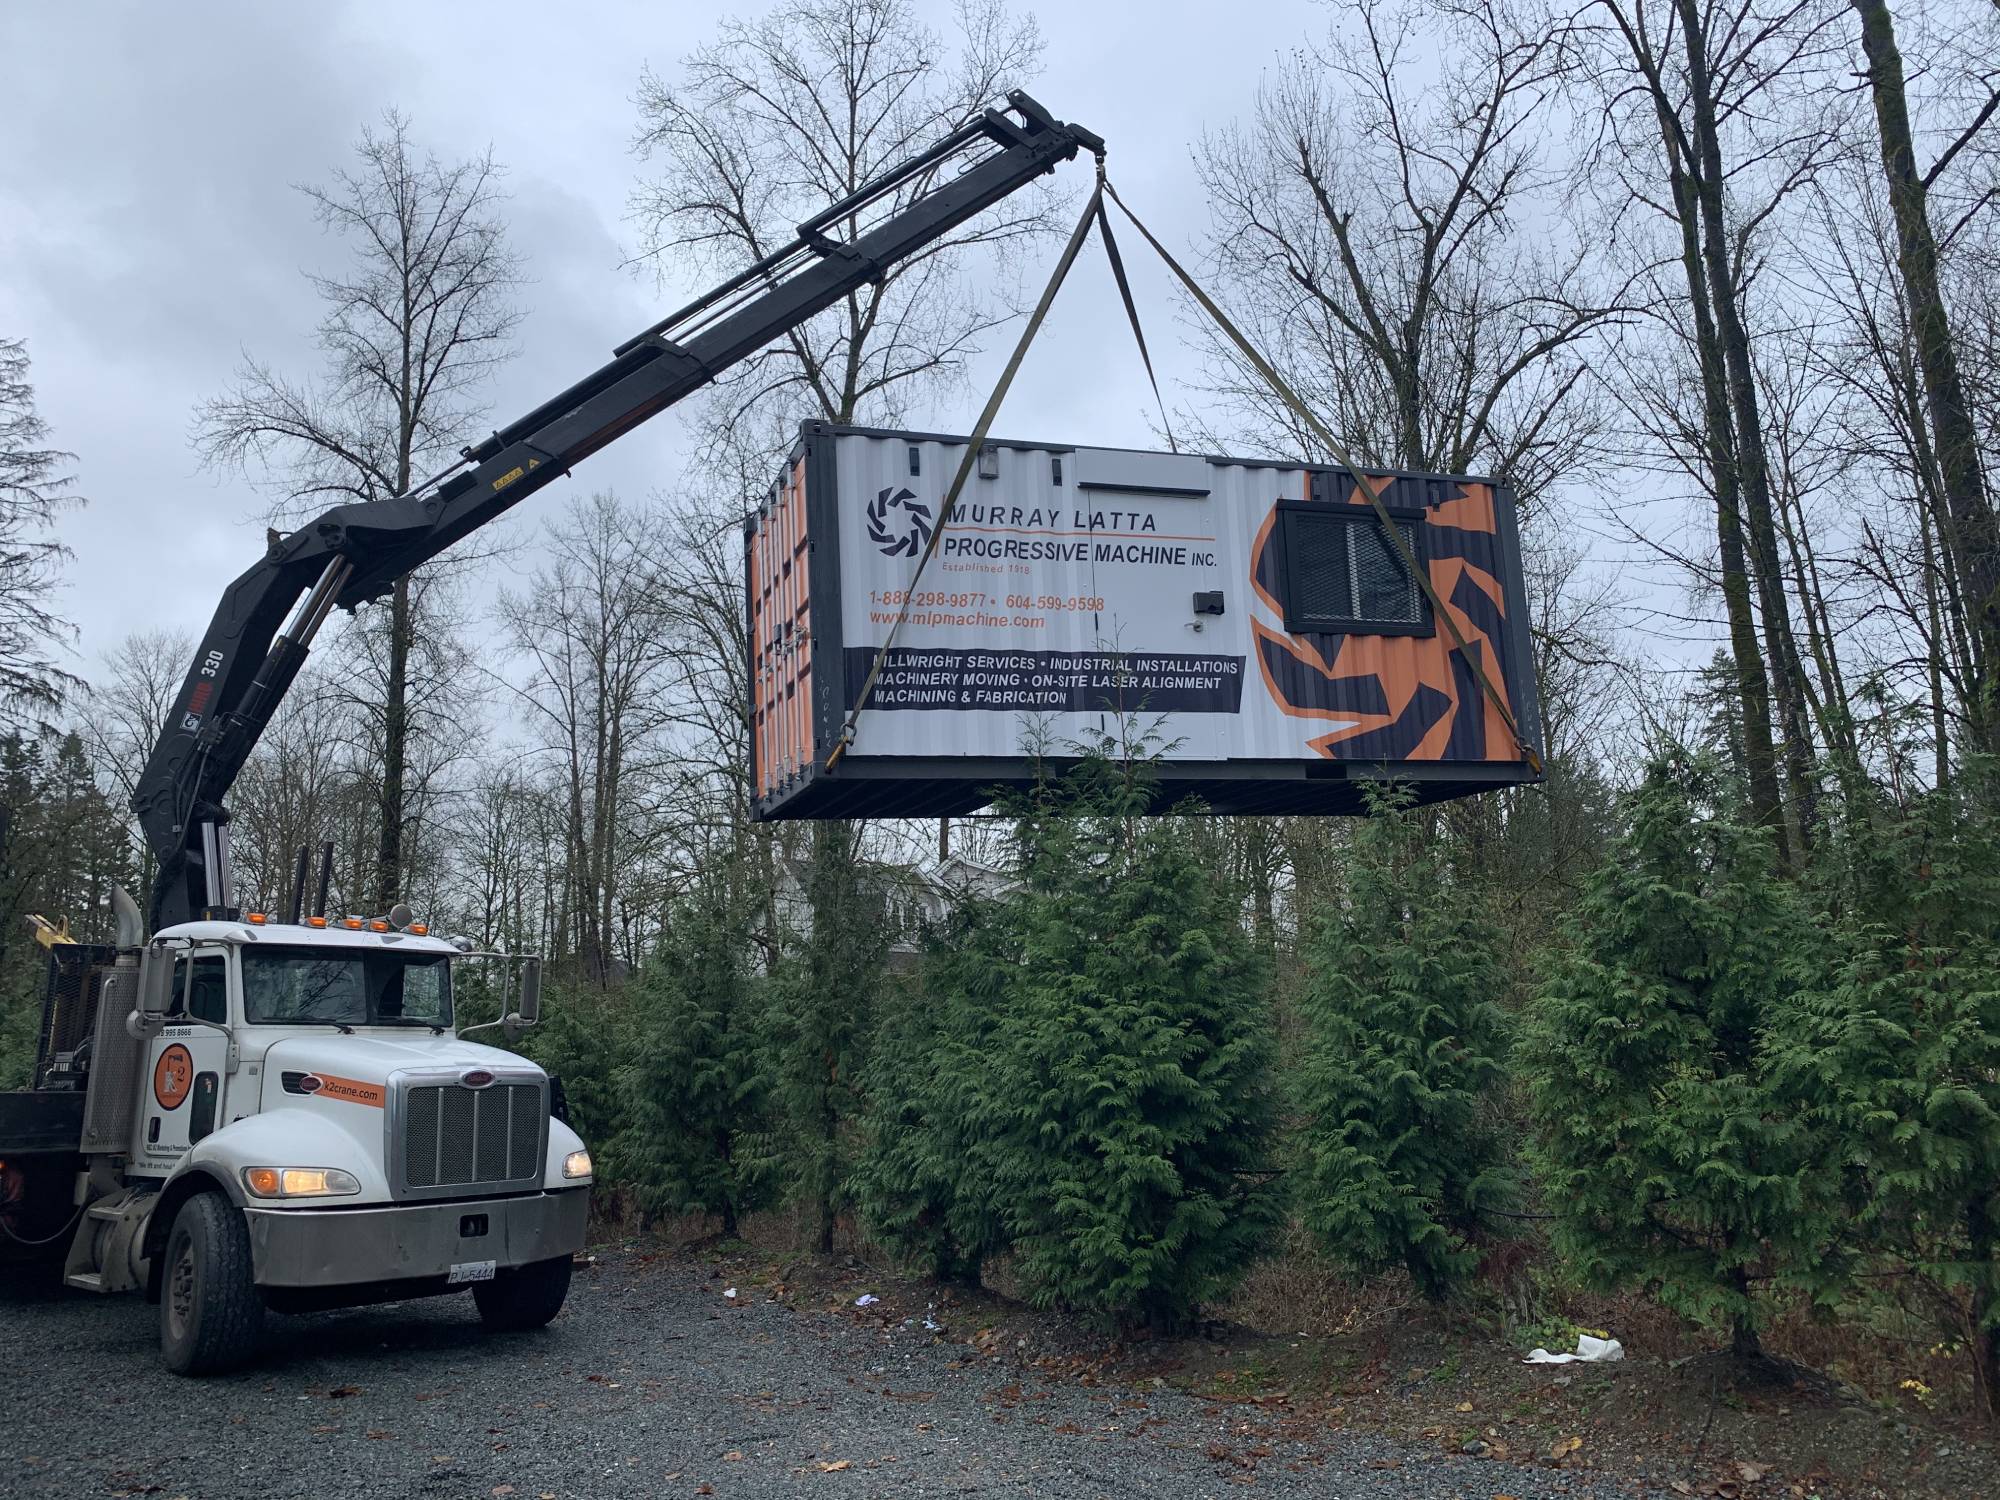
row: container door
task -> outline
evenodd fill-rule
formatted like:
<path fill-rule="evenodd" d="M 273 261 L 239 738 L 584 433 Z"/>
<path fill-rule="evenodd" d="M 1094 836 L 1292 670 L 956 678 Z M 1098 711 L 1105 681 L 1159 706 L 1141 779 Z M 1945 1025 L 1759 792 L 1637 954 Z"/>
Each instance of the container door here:
<path fill-rule="evenodd" d="M 166 1023 L 149 1045 L 146 1070 L 142 1075 L 134 1164 L 142 1172 L 148 1165 L 168 1169 L 188 1149 L 222 1123 L 231 1034 L 190 1021 L 230 1022 L 227 953 L 218 949 L 184 954 L 177 960 L 172 1000 Z"/>

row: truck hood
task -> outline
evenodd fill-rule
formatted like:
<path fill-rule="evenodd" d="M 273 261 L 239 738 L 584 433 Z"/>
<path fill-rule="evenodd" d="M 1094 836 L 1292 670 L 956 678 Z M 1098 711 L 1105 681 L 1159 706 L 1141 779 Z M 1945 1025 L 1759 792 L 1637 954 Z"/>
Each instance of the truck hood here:
<path fill-rule="evenodd" d="M 261 1108 L 344 1103 L 380 1107 L 390 1075 L 403 1070 L 459 1070 L 482 1068 L 519 1075 L 523 1070 L 541 1076 L 542 1070 L 527 1059 L 501 1049 L 430 1033 L 390 1036 L 373 1033 L 329 1033 L 290 1037 L 272 1044 L 264 1054 Z"/>

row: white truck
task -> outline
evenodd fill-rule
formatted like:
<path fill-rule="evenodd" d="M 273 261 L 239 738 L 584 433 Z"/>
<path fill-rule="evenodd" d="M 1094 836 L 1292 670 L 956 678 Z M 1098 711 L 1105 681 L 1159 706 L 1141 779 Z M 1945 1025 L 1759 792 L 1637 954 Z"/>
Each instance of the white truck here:
<path fill-rule="evenodd" d="M 159 1303 L 161 1352 L 169 1369 L 194 1375 L 234 1368 L 256 1355 L 266 1314 L 427 1295 L 470 1287 L 485 1323 L 510 1330 L 543 1326 L 561 1309 L 585 1231 L 592 1162 L 579 1136 L 551 1112 L 551 1078 L 532 1061 L 455 1033 L 453 967 L 496 960 L 514 972 L 513 1003 L 498 1027 L 515 1036 L 538 1014 L 539 960 L 472 954 L 398 910 L 387 917 L 275 921 L 262 912 L 169 925 L 142 944 L 136 905 L 119 891 L 120 942 L 111 948 L 54 942 L 44 1038 L 73 1043 L 47 1055 L 31 1096 L 45 1115 L 81 1099 L 78 1135 L 67 1151 L 10 1152 L 21 1219 L 69 1209 L 66 1284 L 93 1292 L 141 1291 Z M 74 1206 L 36 1201 L 68 1184 Z M 36 1224 L 11 1236 L 23 1242 L 46 1237 Z"/>
<path fill-rule="evenodd" d="M 313 915 L 305 915 L 306 851 L 301 849 L 284 920 L 235 904 L 225 798 L 333 608 L 353 609 L 612 442 L 1084 149 L 1102 159 L 1103 140 L 1018 92 L 798 226 L 796 238 L 618 347 L 608 363 L 394 498 L 336 506 L 289 534 L 271 533 L 266 555 L 227 587 L 134 791 L 133 808 L 158 868 L 148 913 L 118 893 L 115 943 L 84 945 L 42 922 L 51 969 L 33 1088 L 0 1095 L 0 1259 L 65 1247 L 68 1284 L 93 1291 L 143 1290 L 158 1301 L 165 1362 L 186 1374 L 220 1370 L 252 1357 L 264 1313 L 389 1299 L 470 1286 L 487 1322 L 517 1328 L 546 1324 L 561 1307 L 584 1230 L 591 1159 L 563 1118 L 559 1089 L 534 1063 L 455 1034 L 453 969 L 473 959 L 505 963 L 513 1001 L 498 1024 L 511 1038 L 538 1015 L 541 963 L 441 941 L 399 905 L 380 917 L 327 917 L 328 845 Z"/>

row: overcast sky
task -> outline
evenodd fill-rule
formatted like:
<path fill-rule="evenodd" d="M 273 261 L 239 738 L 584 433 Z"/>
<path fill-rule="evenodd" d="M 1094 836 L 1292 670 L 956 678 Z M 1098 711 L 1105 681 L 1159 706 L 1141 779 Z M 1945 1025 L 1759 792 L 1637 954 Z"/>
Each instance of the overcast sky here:
<path fill-rule="evenodd" d="M 632 95 L 643 65 L 667 74 L 732 9 L 706 0 L 599 0 L 589 6 L 353 3 L 14 4 L 0 8 L 0 54 L 10 59 L 0 131 L 0 335 L 27 338 L 39 404 L 91 504 L 63 528 L 76 550 L 63 610 L 79 625 L 78 666 L 88 674 L 126 632 L 160 626 L 203 628 L 225 584 L 260 554 L 264 505 L 243 480 L 202 471 L 187 440 L 195 403 L 225 387 L 244 350 L 290 373 L 312 373 L 316 301 L 302 271 L 337 267 L 342 257 L 292 187 L 346 163 L 359 132 L 393 105 L 410 115 L 417 140 L 449 158 L 491 147 L 508 170 L 510 237 L 532 277 L 517 358 L 493 383 L 493 418 L 505 421 L 601 363 L 615 344 L 665 311 L 670 296 L 624 266 L 637 238 L 625 208 L 637 175 Z M 1189 158 L 1199 132 L 1247 112 L 1263 72 L 1326 18 L 1309 0 L 1112 0 L 1036 11 L 1047 45 L 1044 71 L 1030 86 L 1050 109 L 1107 137 L 1114 181 L 1171 244 L 1191 247 L 1208 224 Z M 998 424 L 1003 435 L 1093 444 L 1151 446 L 1146 387 L 1102 259 L 1094 251 L 1073 275 Z M 553 514 L 578 487 L 611 487 L 631 497 L 675 485 L 687 438 L 671 412 L 603 453 L 522 508 L 531 520 Z M 1126 246 L 1164 378 L 1191 370 L 1159 271 Z M 961 413 L 939 413 L 940 425 L 965 430 L 1012 335 L 993 338 Z M 949 4 L 918 0 L 935 27 L 950 28 Z M 1090 169 L 1079 162 L 1065 169 L 1080 192 Z"/>
<path fill-rule="evenodd" d="M 642 65 L 667 72 L 733 8 L 703 0 L 566 7 L 524 4 L 210 3 L 0 6 L 0 54 L 10 59 L 0 127 L 0 335 L 27 338 L 39 404 L 91 505 L 62 528 L 76 550 L 64 609 L 78 625 L 83 669 L 128 632 L 165 624 L 200 630 L 225 584 L 261 552 L 262 503 L 241 480 L 202 471 L 187 441 L 194 404 L 224 387 L 245 349 L 287 371 L 310 373 L 316 301 L 301 271 L 340 262 L 293 185 L 345 164 L 357 134 L 391 105 L 411 115 L 418 139 L 449 157 L 491 147 L 509 170 L 510 234 L 532 277 L 517 358 L 494 382 L 494 418 L 508 419 L 602 362 L 614 345 L 667 309 L 651 279 L 622 268 L 637 239 L 625 206 L 637 173 L 632 96 Z M 1243 6 L 1151 1 L 1036 11 L 1048 43 L 1046 69 L 1031 88 L 1055 112 L 1103 133 L 1126 196 L 1183 244 L 1204 227 L 1187 149 L 1198 129 L 1244 110 L 1265 67 L 1323 18 L 1304 0 Z M 1148 444 L 1141 375 L 1099 258 L 1080 266 L 1000 422 L 1010 434 L 1079 442 Z M 686 437 L 671 413 L 581 466 L 575 479 L 537 495 L 523 510 L 550 515 L 574 486 L 611 487 L 634 496 L 674 484 Z M 1178 362 L 1163 286 L 1135 264 L 1147 282 L 1166 365 Z M 949 27 L 950 6 L 925 2 L 934 25 Z M 1081 188 L 1088 165 L 1067 169 Z"/>

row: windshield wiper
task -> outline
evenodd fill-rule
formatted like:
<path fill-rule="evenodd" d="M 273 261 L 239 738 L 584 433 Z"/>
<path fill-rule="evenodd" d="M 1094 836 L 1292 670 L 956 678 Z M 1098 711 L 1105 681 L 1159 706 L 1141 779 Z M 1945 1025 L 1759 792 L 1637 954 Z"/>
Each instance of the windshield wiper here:
<path fill-rule="evenodd" d="M 412 1027 L 424 1027 L 430 1029 L 437 1035 L 442 1035 L 446 1029 L 444 1023 L 407 1017 L 378 1017 L 367 1024 L 385 1026 Z"/>
<path fill-rule="evenodd" d="M 343 1034 L 353 1034 L 353 1025 L 348 1022 L 335 1019 L 312 1017 L 293 1017 L 264 1024 L 293 1025 L 318 1025 L 335 1027 Z"/>

